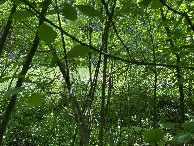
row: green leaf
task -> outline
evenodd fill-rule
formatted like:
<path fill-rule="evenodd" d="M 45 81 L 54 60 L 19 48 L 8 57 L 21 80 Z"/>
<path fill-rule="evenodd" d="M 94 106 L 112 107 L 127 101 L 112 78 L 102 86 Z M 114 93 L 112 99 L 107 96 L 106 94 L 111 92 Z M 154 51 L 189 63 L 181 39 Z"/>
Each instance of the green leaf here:
<path fill-rule="evenodd" d="M 0 78 L 0 83 L 1 83 L 8 80 L 12 78 L 23 78 L 24 80 L 25 76 L 26 75 L 15 75 L 12 77 L 8 77 Z"/>
<path fill-rule="evenodd" d="M 63 11 L 63 9 L 59 9 L 57 10 L 51 10 L 46 13 L 46 15 L 52 15 L 58 13 L 62 13 Z"/>
<path fill-rule="evenodd" d="M 33 14 L 26 10 L 19 10 L 17 11 L 13 14 L 13 19 L 18 20 L 23 20 L 31 16 Z"/>
<path fill-rule="evenodd" d="M 121 131 L 129 131 L 131 130 L 127 127 L 123 127 L 122 126 Z"/>
<path fill-rule="evenodd" d="M 154 143 L 162 139 L 164 135 L 163 132 L 157 129 L 152 129 L 144 133 L 144 140 L 150 143 Z"/>
<path fill-rule="evenodd" d="M 174 29 L 176 29 L 178 25 L 182 22 L 183 17 L 182 15 L 174 26 L 173 30 Z"/>
<path fill-rule="evenodd" d="M 52 29 L 53 28 L 49 26 L 43 23 L 43 24 L 40 25 L 38 29 L 38 37 L 46 43 L 50 44 L 54 42 L 57 36 L 57 33 Z"/>
<path fill-rule="evenodd" d="M 34 106 L 42 106 L 43 97 L 42 94 L 38 93 L 33 93 L 28 100 L 28 104 Z"/>
<path fill-rule="evenodd" d="M 140 2 L 139 1 L 139 5 L 143 7 L 145 6 L 146 7 L 150 5 L 153 0 L 144 0 Z"/>
<path fill-rule="evenodd" d="M 173 129 L 174 129 L 174 125 L 170 122 L 164 122 L 163 125 L 164 128 Z"/>
<path fill-rule="evenodd" d="M 180 48 L 194 48 L 194 45 L 182 45 L 184 46 L 180 46 Z"/>
<path fill-rule="evenodd" d="M 51 4 L 52 0 L 43 0 L 45 1 L 41 2 L 41 6 L 42 8 L 46 8 Z"/>
<path fill-rule="evenodd" d="M 14 75 L 13 78 L 20 78 L 24 79 L 25 77 L 25 75 Z"/>
<path fill-rule="evenodd" d="M 17 87 L 12 89 L 11 89 L 7 91 L 4 95 L 4 97 L 7 97 L 17 94 L 25 89 L 25 87 Z"/>
<path fill-rule="evenodd" d="M 153 0 L 152 4 L 151 5 L 151 9 L 158 9 L 163 7 L 163 4 L 159 1 L 161 0 Z"/>
<path fill-rule="evenodd" d="M 22 0 L 11 0 L 15 5 L 20 5 L 18 4 L 22 3 Z"/>
<path fill-rule="evenodd" d="M 76 57 L 80 57 L 78 56 L 82 57 L 86 56 L 90 51 L 90 49 L 88 47 L 80 45 L 76 45 L 78 46 L 73 47 L 68 53 L 67 55 L 69 59 L 72 59 Z"/>
<path fill-rule="evenodd" d="M 188 142 L 191 138 L 191 134 L 187 133 L 183 133 L 179 134 L 175 136 L 174 137 L 172 141 L 173 144 L 183 144 L 184 142 Z"/>
<path fill-rule="evenodd" d="M 173 53 L 178 53 L 178 52 L 182 50 L 180 49 L 182 48 L 178 47 L 174 46 L 176 47 L 170 47 L 170 51 Z"/>
<path fill-rule="evenodd" d="M 0 78 L 0 83 L 1 83 L 8 80 L 12 78 L 13 77 L 3 77 L 5 78 Z"/>
<path fill-rule="evenodd" d="M 68 19 L 74 21 L 77 19 L 77 12 L 75 8 L 71 5 L 69 4 L 65 4 L 63 8 L 63 15 Z"/>
<path fill-rule="evenodd" d="M 194 132 L 194 123 L 192 123 L 185 121 L 181 126 L 182 128 L 191 132 Z"/>
<path fill-rule="evenodd" d="M 162 141 L 161 142 L 157 142 L 158 146 L 165 146 L 166 142 Z"/>
<path fill-rule="evenodd" d="M 84 15 L 92 17 L 97 17 L 101 18 L 102 16 L 101 12 L 97 10 L 96 11 L 93 7 L 86 5 L 77 5 L 78 8 Z"/>
<path fill-rule="evenodd" d="M 55 67 L 58 59 L 56 56 L 53 56 L 51 62 L 50 63 L 50 67 Z"/>
<path fill-rule="evenodd" d="M 7 0 L 0 0 L 0 5 L 4 4 L 6 1 Z"/>

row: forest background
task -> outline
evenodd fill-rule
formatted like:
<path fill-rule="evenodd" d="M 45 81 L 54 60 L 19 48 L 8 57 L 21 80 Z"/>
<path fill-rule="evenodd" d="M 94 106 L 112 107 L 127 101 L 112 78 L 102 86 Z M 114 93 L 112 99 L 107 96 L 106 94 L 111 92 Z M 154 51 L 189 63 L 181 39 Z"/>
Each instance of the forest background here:
<path fill-rule="evenodd" d="M 194 2 L 190 0 L 43 0 L 0 0 L 0 30 L 1 34 L 0 47 L 0 145 L 82 145 L 86 146 L 91 145 L 160 145 L 194 145 L 194 71 Z"/>

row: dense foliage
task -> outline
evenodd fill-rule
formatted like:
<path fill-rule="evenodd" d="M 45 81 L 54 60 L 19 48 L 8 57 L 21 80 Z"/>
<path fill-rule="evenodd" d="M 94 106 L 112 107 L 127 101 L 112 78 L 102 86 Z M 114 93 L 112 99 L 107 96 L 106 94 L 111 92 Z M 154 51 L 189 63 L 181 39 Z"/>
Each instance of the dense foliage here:
<path fill-rule="evenodd" d="M 82 145 L 86 146 L 91 145 L 173 145 L 194 144 L 194 62 L 194 1 L 188 0 L 73 0 L 0 0 L 0 22 L 1 26 L 0 57 L 0 145 Z"/>

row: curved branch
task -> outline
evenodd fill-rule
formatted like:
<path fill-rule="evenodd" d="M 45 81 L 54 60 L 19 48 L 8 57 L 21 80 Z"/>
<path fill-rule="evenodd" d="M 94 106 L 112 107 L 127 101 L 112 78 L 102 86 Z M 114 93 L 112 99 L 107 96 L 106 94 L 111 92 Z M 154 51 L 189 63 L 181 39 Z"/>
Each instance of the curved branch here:
<path fill-rule="evenodd" d="M 99 50 L 93 46 L 87 44 L 82 42 L 78 39 L 75 37 L 71 35 L 55 24 L 51 21 L 45 18 L 45 16 L 44 16 L 37 10 L 28 2 L 25 0 L 22 1 L 24 2 L 38 14 L 34 14 L 38 17 L 41 17 L 45 21 L 54 27 L 61 31 L 67 36 L 71 38 L 73 40 L 80 44 L 89 48 L 94 51 L 99 53 L 103 55 L 105 55 L 111 58 L 122 61 L 128 63 L 139 65 L 149 65 L 156 66 L 154 65 L 159 66 L 166 67 L 175 68 L 179 67 L 180 68 L 190 69 L 194 70 L 194 67 L 182 66 L 173 65 L 163 64 L 159 64 L 144 62 L 133 61 L 126 59 L 120 58 L 116 56 L 114 56 L 110 54 L 103 52 L 100 50 Z"/>

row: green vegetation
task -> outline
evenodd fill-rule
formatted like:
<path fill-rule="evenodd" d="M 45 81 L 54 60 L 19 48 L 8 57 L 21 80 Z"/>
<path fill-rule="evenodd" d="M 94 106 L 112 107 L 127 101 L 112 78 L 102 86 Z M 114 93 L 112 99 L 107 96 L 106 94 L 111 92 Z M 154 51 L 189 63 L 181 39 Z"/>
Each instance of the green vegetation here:
<path fill-rule="evenodd" d="M 76 145 L 88 146 L 93 145 L 116 145 L 120 146 L 145 145 L 161 146 L 168 145 L 194 145 L 194 139 L 194 16 L 194 2 L 189 0 L 64 0 L 0 0 L 0 22 L 1 26 L 0 53 L 0 145 L 16 146 L 21 145 Z"/>

